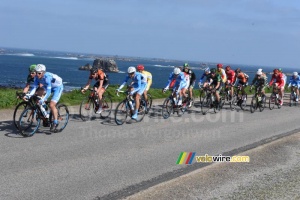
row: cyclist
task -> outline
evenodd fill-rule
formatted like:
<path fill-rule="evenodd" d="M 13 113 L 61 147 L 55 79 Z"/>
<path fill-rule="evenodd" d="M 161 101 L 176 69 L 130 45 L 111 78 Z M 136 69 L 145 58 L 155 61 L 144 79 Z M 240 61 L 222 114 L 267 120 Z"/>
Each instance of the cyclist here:
<path fill-rule="evenodd" d="M 184 74 L 180 68 L 179 67 L 175 67 L 173 71 L 169 76 L 168 82 L 166 86 L 163 90 L 163 92 L 166 92 L 169 88 L 173 88 L 173 92 L 177 91 L 176 92 L 176 94 L 180 95 L 179 96 L 177 105 L 180 106 L 182 105 L 182 96 L 185 95 L 187 82 L 186 81 Z"/>
<path fill-rule="evenodd" d="M 297 94 L 296 101 L 298 102 L 299 93 L 300 83 L 300 77 L 297 72 L 293 72 L 293 74 L 289 81 L 289 83 L 288 88 L 289 88 L 293 85 L 295 85 L 296 89 L 296 96 Z"/>
<path fill-rule="evenodd" d="M 207 87 L 205 86 L 209 85 L 213 87 L 213 92 L 216 97 L 216 104 L 219 105 L 220 103 L 220 96 L 219 94 L 222 88 L 222 85 L 221 84 L 222 80 L 220 74 L 218 74 L 216 69 L 212 69 L 210 74 L 207 76 L 207 80 L 206 83 L 204 83 L 203 87 Z"/>
<path fill-rule="evenodd" d="M 284 81 L 284 86 L 285 86 L 287 82 L 287 78 L 286 73 L 285 75 L 280 67 L 279 69 L 278 69 L 280 73 L 282 73 Z"/>
<path fill-rule="evenodd" d="M 272 86 L 273 84 L 274 83 L 274 86 L 278 88 L 279 90 L 279 98 L 280 96 L 279 101 L 280 105 L 283 105 L 283 101 L 284 89 L 284 85 L 285 83 L 284 78 L 282 73 L 280 73 L 278 69 L 274 69 L 273 72 L 273 74 L 271 80 L 269 84 L 269 86 Z M 274 82 L 275 81 L 275 83 Z"/>
<path fill-rule="evenodd" d="M 254 84 L 255 88 L 255 92 L 259 86 L 262 94 L 262 97 L 265 98 L 265 93 L 264 89 L 267 83 L 267 76 L 262 72 L 263 71 L 259 69 L 256 73 L 256 74 L 251 84 L 251 89 Z"/>
<path fill-rule="evenodd" d="M 227 78 L 227 82 L 226 80 L 225 87 L 228 88 L 229 86 L 230 90 L 230 94 L 232 98 L 234 91 L 234 90 L 232 86 L 234 85 L 235 81 L 235 71 L 231 69 L 231 67 L 230 66 L 226 66 L 225 71 Z"/>
<path fill-rule="evenodd" d="M 248 84 L 248 81 L 249 77 L 246 73 L 242 72 L 240 68 L 238 68 L 235 70 L 236 76 L 236 80 L 234 85 L 236 85 L 237 82 L 241 87 L 242 96 L 243 95 L 247 94 L 245 92 L 245 88 Z M 244 98 L 243 100 L 245 100 Z"/>
<path fill-rule="evenodd" d="M 131 99 L 134 94 L 136 94 L 135 97 L 135 108 L 134 113 L 131 118 L 135 120 L 137 119 L 138 110 L 140 106 L 140 97 L 144 92 L 147 86 L 147 82 L 146 77 L 141 74 L 142 73 L 136 72 L 136 68 L 132 66 L 130 66 L 127 71 L 128 73 L 128 74 L 125 78 L 122 84 L 117 90 L 119 92 L 125 85 L 129 79 L 133 79 L 132 80 L 131 86 L 133 87 L 130 92 Z"/>
<path fill-rule="evenodd" d="M 56 105 L 60 98 L 63 91 L 63 83 L 62 78 L 55 74 L 48 72 L 46 72 L 46 66 L 42 64 L 37 64 L 35 69 L 36 73 L 37 73 L 35 79 L 34 77 L 34 82 L 33 87 L 28 96 L 32 96 L 35 92 L 38 86 L 42 85 L 46 92 L 45 96 L 43 96 L 39 102 L 40 105 L 43 105 L 45 100 L 53 93 L 53 95 L 50 102 L 50 108 L 53 114 L 54 120 L 52 125 L 51 123 L 50 131 L 53 132 L 57 132 L 58 120 L 58 112 L 56 106 Z"/>
<path fill-rule="evenodd" d="M 193 102 L 193 90 L 195 83 L 196 79 L 196 75 L 195 74 L 189 67 L 188 63 L 185 63 L 183 66 L 183 72 L 184 72 L 189 75 L 189 83 L 187 84 L 188 86 L 189 97 L 188 101 L 191 103 L 187 106 L 190 107 L 191 107 Z"/>
<path fill-rule="evenodd" d="M 98 96 L 99 107 L 96 113 L 99 114 L 102 112 L 102 97 L 109 84 L 108 76 L 106 75 L 102 69 L 98 69 L 97 67 L 92 67 L 94 68 L 91 68 L 88 80 L 85 86 L 81 91 L 84 95 L 85 92 L 89 87 L 93 79 L 97 81 L 96 82 L 93 87 L 93 89 L 97 92 Z"/>
<path fill-rule="evenodd" d="M 144 70 L 144 65 L 139 64 L 136 68 L 138 72 L 139 72 L 146 76 L 147 84 L 147 86 L 144 92 L 144 97 L 147 103 L 148 100 L 148 98 L 147 94 L 152 84 L 152 74 L 149 72 Z"/>
<path fill-rule="evenodd" d="M 210 73 L 210 68 L 208 67 L 204 69 L 204 72 L 201 77 L 198 83 L 199 88 L 201 88 L 202 84 L 203 86 L 204 80 Z"/>
<path fill-rule="evenodd" d="M 35 69 L 36 65 L 34 64 L 32 65 L 30 65 L 29 68 L 29 73 L 27 77 L 27 80 L 26 85 L 23 89 L 23 94 L 25 94 L 30 90 L 33 88 L 34 78 L 36 76 L 36 72 Z"/>
<path fill-rule="evenodd" d="M 225 70 L 223 68 L 223 64 L 219 64 L 221 63 L 217 64 L 217 69 L 216 73 L 220 75 L 221 77 L 221 82 L 222 86 L 226 83 L 227 79 L 227 76 Z"/>

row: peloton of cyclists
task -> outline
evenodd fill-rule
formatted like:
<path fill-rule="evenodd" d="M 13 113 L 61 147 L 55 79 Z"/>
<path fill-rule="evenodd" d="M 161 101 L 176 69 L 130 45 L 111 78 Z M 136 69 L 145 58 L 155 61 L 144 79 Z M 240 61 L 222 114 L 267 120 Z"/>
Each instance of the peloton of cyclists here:
<path fill-rule="evenodd" d="M 103 69 L 98 69 L 97 67 L 93 67 L 90 71 L 90 72 L 87 83 L 81 91 L 84 95 L 85 92 L 89 87 L 93 79 L 97 81 L 96 82 L 93 87 L 93 88 L 96 92 L 98 96 L 99 107 L 96 113 L 99 114 L 102 112 L 102 98 L 103 94 L 107 88 L 109 84 L 108 76 L 101 70 Z"/>
<path fill-rule="evenodd" d="M 140 108 L 140 98 L 147 86 L 147 81 L 146 76 L 136 71 L 136 68 L 132 66 L 130 66 L 127 71 L 128 73 L 128 74 L 125 78 L 122 84 L 117 90 L 118 93 L 125 85 L 130 78 L 132 81 L 131 85 L 132 87 L 130 94 L 132 97 L 135 93 L 135 108 L 134 113 L 131 118 L 135 120 L 137 119 L 138 111 L 139 106 Z"/>
<path fill-rule="evenodd" d="M 296 99 L 297 103 L 299 99 L 298 100 L 299 95 L 300 81 L 300 75 L 299 77 L 298 72 L 293 72 L 291 79 L 290 77 L 288 88 L 291 88 L 289 87 L 294 86 L 296 89 L 296 95 L 297 95 Z"/>
<path fill-rule="evenodd" d="M 282 105 L 283 105 L 284 86 L 285 83 L 283 75 L 278 69 L 274 69 L 273 72 L 273 76 L 272 74 L 271 80 L 269 84 L 269 86 L 272 86 L 274 82 L 274 87 L 278 88 L 279 90 L 279 104 Z"/>
<path fill-rule="evenodd" d="M 183 72 L 182 71 L 179 67 L 175 67 L 173 71 L 169 76 L 167 84 L 163 90 L 163 92 L 165 92 L 170 88 L 172 88 L 174 93 L 175 91 L 177 96 L 177 94 L 179 95 L 178 99 L 177 106 L 182 106 L 182 98 L 184 94 L 185 96 L 187 82 Z"/>
<path fill-rule="evenodd" d="M 191 70 L 188 64 L 189 63 L 184 63 L 183 68 L 183 72 L 189 76 L 189 81 L 187 88 L 189 93 L 189 97 L 188 101 L 191 103 L 187 106 L 190 107 L 191 107 L 193 102 L 193 89 L 195 85 L 196 77 L 195 73 Z"/>

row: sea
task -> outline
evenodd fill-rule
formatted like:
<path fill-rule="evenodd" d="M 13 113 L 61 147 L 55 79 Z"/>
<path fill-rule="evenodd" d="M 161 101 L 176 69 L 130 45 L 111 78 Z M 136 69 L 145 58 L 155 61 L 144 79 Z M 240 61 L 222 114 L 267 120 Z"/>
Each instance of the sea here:
<path fill-rule="evenodd" d="M 153 58 L 129 57 L 114 55 L 102 55 L 83 53 L 36 50 L 26 49 L 4 48 L 0 48 L 0 67 L 1 71 L 0 76 L 0 86 L 9 87 L 24 87 L 26 83 L 26 79 L 28 74 L 28 67 L 32 64 L 44 64 L 46 67 L 48 72 L 54 73 L 62 77 L 64 84 L 64 89 L 67 91 L 80 88 L 86 84 L 88 80 L 89 71 L 79 70 L 79 67 L 88 64 L 92 65 L 94 60 L 97 58 L 109 58 L 115 60 L 120 71 L 117 73 L 108 73 L 110 82 L 110 84 L 118 85 L 122 83 L 126 75 L 127 68 L 130 66 L 136 66 L 139 64 L 143 64 L 146 70 L 152 73 L 153 79 L 152 88 L 162 88 L 166 85 L 169 75 L 173 70 L 175 66 L 181 66 L 185 63 L 189 63 L 191 69 L 195 72 L 198 82 L 205 67 L 215 68 L 217 63 L 200 61 L 178 60 Z M 258 68 L 263 68 L 264 72 L 271 72 L 275 68 L 271 66 L 258 66 L 242 64 L 224 63 L 224 66 L 230 65 L 232 69 L 240 68 L 249 75 L 251 81 Z M 293 68 L 283 67 L 283 71 L 288 74 L 290 74 L 297 69 Z"/>

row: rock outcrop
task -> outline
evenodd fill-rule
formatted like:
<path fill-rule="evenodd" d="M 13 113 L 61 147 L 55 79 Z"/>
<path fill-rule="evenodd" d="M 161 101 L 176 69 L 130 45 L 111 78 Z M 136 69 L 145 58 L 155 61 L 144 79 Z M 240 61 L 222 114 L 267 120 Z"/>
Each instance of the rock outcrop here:
<path fill-rule="evenodd" d="M 95 59 L 93 63 L 93 65 L 87 64 L 83 66 L 79 67 L 79 70 L 89 70 L 93 67 L 96 67 L 101 69 L 106 72 L 117 72 L 119 71 L 117 65 L 115 61 L 111 59 Z"/>

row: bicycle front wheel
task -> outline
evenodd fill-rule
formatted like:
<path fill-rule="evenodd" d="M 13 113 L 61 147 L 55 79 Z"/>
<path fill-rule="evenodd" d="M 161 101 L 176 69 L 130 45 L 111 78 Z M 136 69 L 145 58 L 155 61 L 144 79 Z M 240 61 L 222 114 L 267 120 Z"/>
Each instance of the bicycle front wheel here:
<path fill-rule="evenodd" d="M 242 96 L 242 101 L 240 107 L 242 110 L 245 110 L 247 105 L 247 94 L 243 95 Z"/>
<path fill-rule="evenodd" d="M 261 100 L 262 101 L 258 102 L 259 109 L 261 113 L 264 109 L 266 105 L 266 97 L 264 94 L 261 98 Z"/>
<path fill-rule="evenodd" d="M 109 117 L 110 113 L 111 115 L 112 105 L 112 100 L 110 96 L 103 96 L 102 101 L 101 99 L 102 103 L 102 111 L 100 115 L 102 119 L 104 119 L 108 117 Z"/>
<path fill-rule="evenodd" d="M 33 108 L 34 107 L 27 107 L 21 114 L 19 119 L 18 128 L 20 132 L 20 134 L 24 137 L 29 137 L 33 136 L 38 129 L 40 124 L 40 120 L 41 120 L 38 115 L 38 110 Z"/>
<path fill-rule="evenodd" d="M 87 121 L 93 119 L 91 118 L 96 118 L 95 111 L 95 107 L 94 103 L 92 99 L 88 97 L 89 98 L 86 98 L 81 102 L 79 112 L 80 117 L 83 121 Z"/>
<path fill-rule="evenodd" d="M 253 113 L 254 113 L 257 108 L 257 98 L 256 97 L 252 97 L 250 108 L 250 112 Z"/>
<path fill-rule="evenodd" d="M 14 111 L 13 117 L 13 121 L 16 128 L 18 129 L 18 124 L 19 124 L 18 120 L 20 119 L 21 114 L 28 106 L 29 105 L 28 102 L 24 101 L 22 102 L 20 102 L 16 107 Z"/>
<path fill-rule="evenodd" d="M 130 111 L 130 109 L 127 101 L 125 100 L 124 100 L 118 104 L 115 111 L 115 121 L 117 125 L 121 125 L 125 122 L 128 115 Z"/>
<path fill-rule="evenodd" d="M 229 103 L 231 110 L 234 110 L 236 108 L 237 104 L 237 96 L 234 94 L 231 99 Z"/>
<path fill-rule="evenodd" d="M 208 95 L 206 95 L 203 99 L 201 106 L 201 111 L 203 115 L 206 115 L 210 108 L 212 104 L 211 97 Z"/>
<path fill-rule="evenodd" d="M 146 113 L 146 110 L 147 104 L 145 100 L 141 100 L 140 103 L 140 105 L 138 111 L 138 115 L 136 121 L 140 122 L 141 121 L 142 121 Z"/>
<path fill-rule="evenodd" d="M 171 113 L 173 110 L 173 106 L 172 99 L 170 98 L 166 98 L 164 101 L 162 108 L 162 115 L 164 119 L 166 119 L 170 117 Z"/>
<path fill-rule="evenodd" d="M 147 95 L 147 111 L 148 109 L 147 113 L 152 107 L 152 97 L 148 92 Z"/>
<path fill-rule="evenodd" d="M 271 96 L 269 98 L 269 109 L 272 110 L 274 109 L 276 102 L 276 95 L 275 94 L 271 94 Z"/>
<path fill-rule="evenodd" d="M 61 132 L 67 125 L 69 120 L 69 112 L 68 107 L 64 104 L 59 104 L 56 106 L 58 113 L 58 118 L 57 116 L 58 123 L 57 132 Z M 54 118 L 51 112 L 49 118 L 50 119 L 50 123 L 53 123 Z"/>

